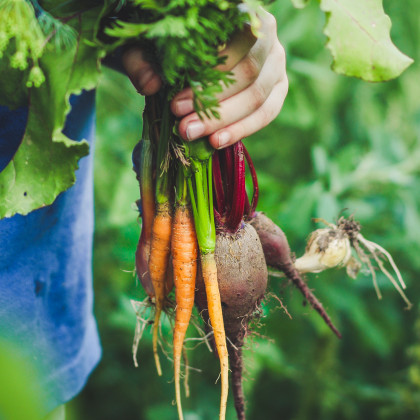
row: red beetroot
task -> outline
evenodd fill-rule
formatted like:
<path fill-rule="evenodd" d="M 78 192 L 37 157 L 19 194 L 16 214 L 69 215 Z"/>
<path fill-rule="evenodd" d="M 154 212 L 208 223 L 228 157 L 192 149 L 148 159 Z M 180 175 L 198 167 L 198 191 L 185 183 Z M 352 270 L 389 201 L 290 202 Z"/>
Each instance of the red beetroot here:
<path fill-rule="evenodd" d="M 153 166 L 154 156 L 151 132 L 151 127 L 149 114 L 153 106 L 154 102 L 150 97 L 146 101 L 146 105 L 143 116 L 143 126 L 142 139 L 135 147 L 132 154 L 133 168 L 136 174 L 136 177 L 139 183 L 141 200 L 136 201 L 142 221 L 141 235 L 137 247 L 135 256 L 136 262 L 136 272 L 139 279 L 148 296 L 153 297 L 154 293 L 152 282 L 150 277 L 148 265 L 152 235 L 152 228 L 155 212 L 154 182 L 153 175 L 154 170 Z"/>
<path fill-rule="evenodd" d="M 255 229 L 246 223 L 236 234 L 219 233 L 217 237 L 215 255 L 218 274 L 218 281 L 223 311 L 223 316 L 226 334 L 229 340 L 228 348 L 229 352 L 233 391 L 238 419 L 245 420 L 244 398 L 242 388 L 242 353 L 241 349 L 248 331 L 248 323 L 258 312 L 259 306 L 264 296 L 267 284 L 267 269 L 261 244 Z M 208 324 L 208 315 L 206 294 L 202 276 L 198 275 L 197 282 L 196 303 L 204 319 Z"/>
<path fill-rule="evenodd" d="M 140 237 L 135 254 L 136 270 L 137 275 L 144 289 L 149 297 L 154 297 L 154 290 L 150 276 L 148 265 L 150 253 L 150 238 L 147 238 L 146 229 L 142 228 L 141 236 Z"/>
<path fill-rule="evenodd" d="M 292 281 L 294 285 L 298 288 L 309 303 L 320 315 L 335 334 L 341 339 L 341 335 L 334 325 L 320 302 L 309 289 L 307 285 L 302 279 L 299 273 L 294 266 L 292 261 L 290 247 L 288 243 L 287 238 L 282 229 L 278 226 L 262 212 L 255 212 L 250 220 L 250 224 L 254 227 L 258 234 L 262 245 L 267 265 L 271 266 L 278 269 L 284 273 L 288 279 Z"/>

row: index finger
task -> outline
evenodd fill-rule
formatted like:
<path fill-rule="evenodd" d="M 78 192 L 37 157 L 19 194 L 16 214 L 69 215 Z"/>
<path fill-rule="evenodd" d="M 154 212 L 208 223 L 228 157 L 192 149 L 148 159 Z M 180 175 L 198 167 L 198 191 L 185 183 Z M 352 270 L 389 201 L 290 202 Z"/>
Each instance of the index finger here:
<path fill-rule="evenodd" d="M 226 61 L 222 64 L 216 67 L 217 68 L 222 71 L 231 71 L 237 64 L 243 60 L 257 41 L 257 39 L 252 32 L 250 24 L 245 24 L 243 29 L 235 33 L 224 48 L 219 52 L 219 56 L 227 56 Z M 176 94 L 172 101 L 172 111 L 177 115 L 182 115 L 186 112 L 182 108 L 177 109 L 176 102 L 183 102 L 188 112 L 192 111 L 190 102 L 194 96 L 191 88 L 187 88 Z M 188 101 L 188 105 L 185 101 Z"/>

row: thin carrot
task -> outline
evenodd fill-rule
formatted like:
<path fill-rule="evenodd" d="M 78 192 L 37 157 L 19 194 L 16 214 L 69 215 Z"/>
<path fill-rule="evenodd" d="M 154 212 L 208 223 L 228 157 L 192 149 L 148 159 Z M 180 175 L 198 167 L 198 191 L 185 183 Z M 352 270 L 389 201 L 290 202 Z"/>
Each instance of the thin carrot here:
<path fill-rule="evenodd" d="M 156 179 L 156 188 L 155 193 L 156 211 L 152 229 L 152 237 L 149 264 L 150 277 L 152 282 L 155 294 L 155 316 L 153 332 L 153 351 L 158 375 L 161 376 L 162 374 L 158 353 L 158 337 L 160 316 L 164 306 L 164 301 L 166 296 L 165 289 L 170 252 L 170 248 L 172 217 L 172 210 L 170 200 L 170 176 L 168 169 L 165 165 L 169 158 L 169 145 L 171 134 L 172 119 L 169 108 L 169 103 L 165 103 L 163 107 L 159 136 L 159 140 L 157 154 L 157 163 L 156 167 L 160 172 Z"/>
<path fill-rule="evenodd" d="M 228 371 L 229 367 L 228 362 L 228 352 L 226 344 L 226 338 L 219 289 L 217 278 L 217 269 L 214 254 L 215 253 L 201 254 L 201 265 L 203 278 L 205 285 L 210 321 L 213 329 L 215 342 L 219 358 L 221 370 L 221 394 L 219 419 L 221 420 L 225 418 L 228 392 Z"/>
<path fill-rule="evenodd" d="M 175 213 L 172 234 L 172 253 L 174 273 L 176 304 L 176 310 L 173 343 L 174 372 L 176 400 L 178 411 L 179 419 L 183 420 L 180 386 L 180 375 L 181 359 L 184 340 L 191 316 L 194 303 L 195 282 L 197 269 L 197 256 L 198 250 L 197 241 L 192 213 L 188 206 L 177 206 Z"/>
<path fill-rule="evenodd" d="M 187 348 L 183 347 L 183 356 L 185 369 L 184 378 L 184 391 L 187 398 L 190 396 L 189 379 L 189 363 L 186 349 Z"/>
<path fill-rule="evenodd" d="M 185 144 L 192 169 L 188 182 L 189 194 L 194 215 L 194 220 L 200 253 L 201 267 L 207 298 L 210 322 L 212 326 L 221 369 L 221 394 L 219 420 L 225 420 L 228 391 L 228 355 L 219 288 L 217 278 L 217 268 L 214 254 L 216 242 L 216 235 L 214 222 L 212 176 L 212 155 L 213 151 L 206 138 Z"/>
<path fill-rule="evenodd" d="M 167 270 L 170 254 L 171 229 L 172 219 L 169 203 L 160 204 L 158 203 L 156 207 L 156 215 L 153 223 L 151 249 L 149 261 L 149 270 L 155 294 L 155 315 L 153 333 L 153 351 L 158 375 L 161 376 L 162 372 L 157 348 L 158 340 L 159 322 L 161 313 L 164 305 L 164 301 L 166 296 L 165 289 Z"/>

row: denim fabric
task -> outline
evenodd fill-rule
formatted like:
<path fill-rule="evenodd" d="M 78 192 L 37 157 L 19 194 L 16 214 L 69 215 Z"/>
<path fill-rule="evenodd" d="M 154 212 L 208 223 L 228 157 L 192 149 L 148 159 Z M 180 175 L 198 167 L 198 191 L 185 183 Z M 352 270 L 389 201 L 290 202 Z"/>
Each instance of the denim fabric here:
<path fill-rule="evenodd" d="M 47 412 L 73 398 L 83 387 L 89 375 L 99 360 L 101 352 L 96 323 L 93 314 L 92 268 L 93 206 L 93 145 L 95 118 L 95 95 L 93 90 L 71 98 L 72 110 L 67 119 L 64 133 L 73 140 L 87 139 L 91 148 L 90 155 L 81 159 L 76 174 L 77 180 L 74 186 L 59 196 L 52 205 L 32 212 L 26 216 L 17 215 L 11 218 L 0 220 L 0 337 L 18 345 L 23 357 L 33 362 L 40 373 L 38 378 L 40 397 L 45 397 Z M 7 165 L 20 143 L 27 119 L 27 109 L 23 108 L 13 111 L 0 106 L 0 171 Z"/>

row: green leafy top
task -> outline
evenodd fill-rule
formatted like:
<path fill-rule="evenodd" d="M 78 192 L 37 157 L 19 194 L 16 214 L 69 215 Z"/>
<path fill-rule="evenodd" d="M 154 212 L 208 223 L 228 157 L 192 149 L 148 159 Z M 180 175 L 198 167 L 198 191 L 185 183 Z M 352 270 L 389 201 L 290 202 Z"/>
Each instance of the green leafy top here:
<path fill-rule="evenodd" d="M 218 70 L 216 66 L 224 62 L 224 58 L 217 54 L 220 46 L 224 46 L 234 32 L 240 29 L 249 18 L 248 14 L 243 12 L 238 7 L 239 1 L 213 0 L 173 0 L 169 1 L 149 0 L 132 0 L 133 8 L 128 19 L 121 18 L 114 23 L 112 27 L 105 30 L 107 34 L 117 39 L 117 44 L 129 40 L 139 40 L 153 53 L 152 60 L 166 81 L 172 88 L 173 93 L 181 90 L 187 86 L 191 87 L 194 93 L 194 107 L 199 114 L 218 117 L 216 94 L 222 90 L 223 86 L 233 82 L 230 73 Z"/>

